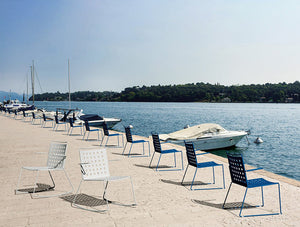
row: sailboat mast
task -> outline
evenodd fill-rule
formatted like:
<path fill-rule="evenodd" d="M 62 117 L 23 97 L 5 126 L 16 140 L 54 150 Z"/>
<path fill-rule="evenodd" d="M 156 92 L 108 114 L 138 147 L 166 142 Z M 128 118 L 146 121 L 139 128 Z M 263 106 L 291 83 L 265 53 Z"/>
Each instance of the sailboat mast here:
<path fill-rule="evenodd" d="M 68 81 L 69 95 L 69 109 L 71 109 L 71 101 L 70 86 L 70 62 L 68 58 Z"/>
<path fill-rule="evenodd" d="M 34 61 L 32 61 L 32 65 L 31 70 L 32 68 L 31 73 L 32 88 L 32 93 L 33 105 L 34 103 Z"/>
<path fill-rule="evenodd" d="M 27 91 L 26 95 L 27 95 L 26 103 L 28 106 L 28 70 L 27 73 L 26 77 L 27 87 Z"/>

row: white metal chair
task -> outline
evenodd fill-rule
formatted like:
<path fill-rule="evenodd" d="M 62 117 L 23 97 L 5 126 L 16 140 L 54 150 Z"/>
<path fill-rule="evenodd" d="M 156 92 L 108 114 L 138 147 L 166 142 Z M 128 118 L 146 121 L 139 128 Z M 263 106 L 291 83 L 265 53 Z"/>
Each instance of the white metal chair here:
<path fill-rule="evenodd" d="M 136 203 L 133 186 L 132 181 L 130 176 L 110 176 L 107 156 L 106 149 L 80 149 L 80 159 L 81 163 L 80 163 L 82 178 L 79 185 L 76 193 L 73 200 L 72 205 L 73 206 L 86 210 L 97 212 L 109 211 L 108 203 L 114 203 L 104 197 L 107 191 L 108 183 L 111 181 L 116 181 L 120 180 L 129 179 L 131 183 L 131 187 L 132 195 L 134 203 L 126 205 L 126 204 L 117 203 L 115 204 L 126 206 L 132 206 L 136 205 Z M 102 197 L 104 204 L 106 204 L 106 209 L 100 210 L 96 208 L 91 208 L 91 206 L 87 204 L 83 204 L 82 199 L 78 193 L 83 181 L 103 181 L 104 191 Z M 121 191 L 125 188 L 120 188 Z"/>
<path fill-rule="evenodd" d="M 67 142 L 53 142 L 50 144 L 50 148 L 48 154 L 48 158 L 46 166 L 38 167 L 22 167 L 20 173 L 17 186 L 17 189 L 15 190 L 16 194 L 31 193 L 32 197 L 48 197 L 59 196 L 67 194 L 74 192 L 73 191 L 73 186 L 64 168 L 65 161 L 66 157 Z M 52 195 L 42 195 L 36 194 L 36 193 L 44 191 L 52 191 L 55 187 L 55 183 L 53 178 L 51 174 L 51 171 L 63 171 L 72 189 L 71 191 L 68 191 L 60 194 Z M 32 188 L 20 189 L 20 185 L 22 176 L 22 172 L 23 170 L 34 171 L 36 171 L 36 175 L 34 184 Z M 48 171 L 50 177 L 53 185 L 52 186 L 44 184 L 38 183 L 39 171 Z"/>

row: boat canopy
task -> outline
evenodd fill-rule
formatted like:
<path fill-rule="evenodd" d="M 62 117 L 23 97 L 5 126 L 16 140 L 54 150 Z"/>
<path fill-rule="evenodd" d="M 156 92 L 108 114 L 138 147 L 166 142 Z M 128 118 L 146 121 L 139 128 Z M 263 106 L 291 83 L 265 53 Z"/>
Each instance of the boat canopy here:
<path fill-rule="evenodd" d="M 103 120 L 103 117 L 98 116 L 100 115 L 94 114 L 87 114 L 83 115 L 79 117 L 81 119 L 79 120 L 88 121 Z"/>
<path fill-rule="evenodd" d="M 208 133 L 212 133 L 226 131 L 224 128 L 217 124 L 211 123 L 204 123 L 206 124 L 201 124 L 187 128 L 168 134 L 160 134 L 159 136 L 161 140 L 185 140 L 196 139 Z"/>

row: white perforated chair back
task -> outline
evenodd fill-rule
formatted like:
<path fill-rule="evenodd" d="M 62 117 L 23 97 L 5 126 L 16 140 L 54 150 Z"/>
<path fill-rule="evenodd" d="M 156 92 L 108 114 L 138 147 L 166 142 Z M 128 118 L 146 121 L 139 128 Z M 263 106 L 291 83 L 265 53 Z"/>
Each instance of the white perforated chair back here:
<path fill-rule="evenodd" d="M 59 169 L 63 169 L 64 167 L 66 150 L 67 148 L 67 142 L 52 142 L 50 145 L 49 153 L 48 154 L 47 167 Z"/>
<path fill-rule="evenodd" d="M 106 149 L 87 149 L 89 150 L 84 149 L 80 149 L 80 158 L 81 164 L 83 168 L 82 174 L 82 178 L 85 180 L 102 179 L 107 178 L 110 176 L 108 162 Z"/>

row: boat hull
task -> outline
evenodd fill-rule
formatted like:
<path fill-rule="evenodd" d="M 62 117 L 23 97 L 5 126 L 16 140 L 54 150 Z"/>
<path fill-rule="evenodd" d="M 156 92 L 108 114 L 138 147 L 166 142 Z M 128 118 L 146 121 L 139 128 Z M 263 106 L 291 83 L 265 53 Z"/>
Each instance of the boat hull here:
<path fill-rule="evenodd" d="M 105 121 L 105 124 L 106 122 L 108 128 L 110 129 L 114 127 L 114 126 L 120 122 L 121 122 L 121 119 L 110 119 L 104 118 L 104 120 L 99 120 L 93 121 L 89 121 L 89 124 L 90 126 L 99 128 L 103 126 L 104 121 Z"/>
<path fill-rule="evenodd" d="M 195 149 L 200 150 L 204 150 L 202 151 L 221 149 L 228 148 L 236 146 L 247 134 L 248 133 L 243 131 L 241 132 L 228 133 L 227 135 L 220 135 L 208 136 L 200 138 L 187 140 L 185 141 L 190 141 L 194 143 L 194 145 Z M 180 141 L 176 141 L 183 145 L 184 143 L 183 141 L 179 142 Z"/>

